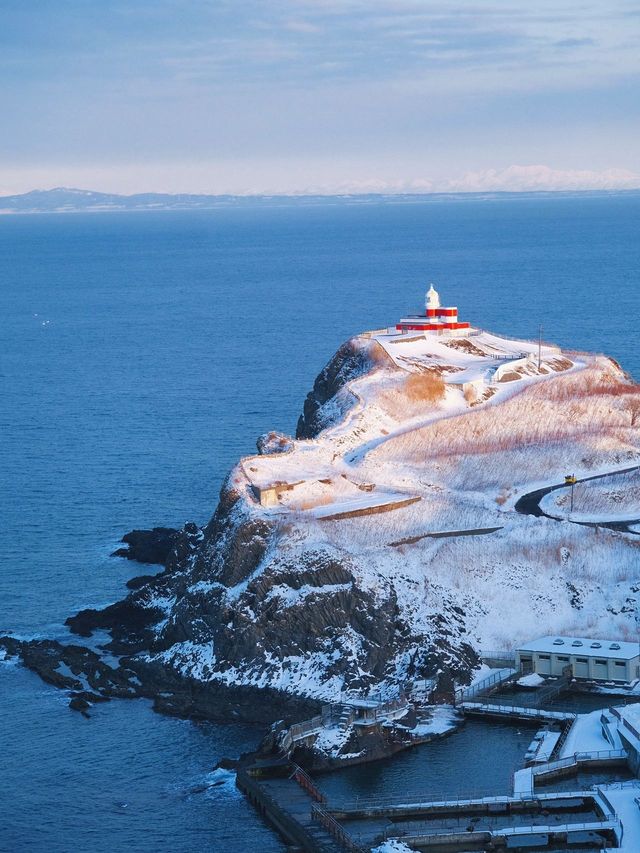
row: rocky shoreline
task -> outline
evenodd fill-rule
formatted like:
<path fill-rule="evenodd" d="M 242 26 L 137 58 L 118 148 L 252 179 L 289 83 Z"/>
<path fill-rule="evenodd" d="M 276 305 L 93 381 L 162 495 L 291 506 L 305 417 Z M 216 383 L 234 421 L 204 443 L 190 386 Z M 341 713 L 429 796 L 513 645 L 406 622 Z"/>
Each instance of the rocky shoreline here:
<path fill-rule="evenodd" d="M 228 769 L 260 758 L 279 754 L 278 735 L 292 723 L 315 715 L 322 709 L 320 701 L 264 687 L 202 683 L 194 680 L 168 679 L 167 673 L 134 654 L 149 643 L 149 627 L 156 623 L 156 612 L 142 609 L 128 597 L 100 610 L 86 609 L 68 618 L 65 622 L 73 633 L 90 639 L 96 631 L 108 631 L 109 642 L 94 647 L 45 639 L 22 640 L 7 636 L 0 637 L 0 647 L 7 658 L 16 658 L 45 682 L 68 693 L 69 708 L 89 718 L 93 705 L 115 699 L 152 699 L 154 711 L 183 718 L 260 723 L 269 726 L 259 749 L 235 760 L 224 759 L 220 765 Z M 152 530 L 135 530 L 122 537 L 126 548 L 118 548 L 111 556 L 162 566 L 158 574 L 135 577 L 126 584 L 136 595 L 165 582 L 203 533 L 195 524 L 188 524 L 181 530 L 159 527 Z M 382 729 L 361 735 L 351 734 L 346 758 L 332 757 L 310 747 L 297 748 L 291 760 L 316 772 L 327 771 L 351 764 L 386 758 L 413 745 L 417 741 L 402 735 L 411 713 L 399 728 L 391 733 Z M 425 740 L 446 735 L 432 733 Z M 438 698 L 445 701 L 449 692 Z"/>
<path fill-rule="evenodd" d="M 285 695 L 268 688 L 256 689 L 239 685 L 203 685 L 197 682 L 169 681 L 153 667 L 146 666 L 130 655 L 149 641 L 148 626 L 154 623 L 155 612 L 142 610 L 126 598 L 100 610 L 86 609 L 68 618 L 65 623 L 73 633 L 89 639 L 97 629 L 109 632 L 111 640 L 95 650 L 87 646 L 46 639 L 21 640 L 10 636 L 0 636 L 0 649 L 4 650 L 6 659 L 16 658 L 45 682 L 69 693 L 69 707 L 88 717 L 92 705 L 113 699 L 147 698 L 152 700 L 154 711 L 184 718 L 250 722 L 270 724 L 277 720 L 288 722 L 317 713 L 320 703 L 310 699 Z M 140 591 L 163 580 L 172 570 L 177 552 L 202 532 L 195 524 L 189 523 L 181 530 L 159 527 L 148 530 L 133 530 L 121 539 L 127 547 L 118 549 L 111 555 L 146 564 L 157 564 L 163 567 L 159 574 L 134 577 L 126 583 L 131 590 Z M 105 661 L 99 651 L 119 659 L 117 667 Z"/>

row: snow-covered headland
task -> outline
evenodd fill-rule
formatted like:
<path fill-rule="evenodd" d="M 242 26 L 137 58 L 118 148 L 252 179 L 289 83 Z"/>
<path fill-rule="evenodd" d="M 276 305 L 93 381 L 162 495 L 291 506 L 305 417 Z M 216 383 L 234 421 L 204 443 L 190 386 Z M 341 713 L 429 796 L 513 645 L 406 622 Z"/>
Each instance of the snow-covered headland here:
<path fill-rule="evenodd" d="M 178 537 L 166 569 L 105 611 L 85 611 L 69 623 L 84 634 L 99 626 L 112 631 L 112 651 L 129 656 L 125 664 L 149 693 L 164 694 L 176 712 L 210 713 L 214 698 L 228 688 L 256 696 L 338 701 L 343 691 L 377 691 L 390 696 L 407 680 L 438 677 L 443 685 L 468 681 L 479 664 L 480 649 L 506 649 L 541 633 L 618 636 L 634 634 L 640 541 L 633 534 L 518 513 L 514 505 L 524 493 L 562 482 L 567 472 L 581 477 L 640 466 L 640 390 L 614 361 L 604 356 L 562 351 L 553 345 L 513 340 L 472 328 L 431 331 L 384 329 L 360 334 L 344 344 L 321 372 L 303 407 L 295 438 L 273 434 L 261 437 L 257 454 L 240 460 L 227 477 L 215 515 L 204 529 L 189 528 Z M 637 485 L 628 473 L 618 487 L 627 517 L 632 517 Z M 252 698 L 239 713 L 251 717 Z"/>

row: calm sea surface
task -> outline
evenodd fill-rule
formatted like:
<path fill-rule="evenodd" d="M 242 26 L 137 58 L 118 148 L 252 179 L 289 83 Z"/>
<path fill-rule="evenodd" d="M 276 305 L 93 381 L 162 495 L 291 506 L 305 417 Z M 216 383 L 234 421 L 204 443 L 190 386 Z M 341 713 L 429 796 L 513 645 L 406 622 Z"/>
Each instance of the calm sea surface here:
<path fill-rule="evenodd" d="M 205 522 L 214 510 L 223 475 L 239 455 L 253 451 L 256 436 L 272 427 L 291 432 L 312 379 L 341 342 L 359 331 L 391 324 L 403 312 L 421 310 L 426 283 L 434 281 L 446 303 L 458 304 L 462 319 L 514 336 L 535 337 L 542 322 L 545 338 L 570 347 L 608 352 L 640 378 L 637 326 L 640 303 L 639 195 L 605 197 L 302 206 L 222 209 L 210 212 L 0 217 L 0 632 L 65 638 L 64 619 L 81 607 L 105 605 L 124 594 L 124 582 L 141 568 L 109 556 L 121 534 L 135 526 Z M 0 663 L 0 851 L 230 851 L 285 849 L 236 792 L 229 776 L 210 773 L 217 760 L 255 746 L 262 732 L 250 726 L 198 724 L 155 716 L 146 702 L 112 702 L 96 708 L 89 721 L 68 710 L 66 697 L 21 668 Z M 402 760 L 409 778 L 425 776 L 429 767 L 427 747 Z M 357 787 L 363 775 L 354 772 L 333 785 Z M 201 794 L 193 790 L 209 782 L 220 782 Z"/>

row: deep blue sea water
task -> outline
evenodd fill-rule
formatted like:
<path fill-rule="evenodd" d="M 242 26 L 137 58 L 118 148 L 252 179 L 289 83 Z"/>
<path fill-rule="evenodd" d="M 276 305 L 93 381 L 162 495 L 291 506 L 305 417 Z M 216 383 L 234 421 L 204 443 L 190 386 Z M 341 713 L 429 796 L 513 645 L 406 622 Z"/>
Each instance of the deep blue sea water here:
<path fill-rule="evenodd" d="M 545 338 L 569 347 L 605 351 L 640 378 L 637 326 L 640 303 L 640 195 L 423 202 L 230 208 L 204 212 L 24 216 L 0 219 L 0 632 L 65 638 L 64 619 L 81 607 L 105 605 L 124 594 L 124 582 L 141 568 L 109 556 L 121 534 L 134 527 L 208 520 L 225 472 L 240 454 L 253 451 L 256 436 L 272 427 L 291 432 L 314 376 L 343 340 L 360 330 L 388 325 L 404 312 L 421 310 L 426 283 L 434 280 L 445 303 L 458 304 L 462 319 L 514 336 L 535 337 L 542 322 Z M 207 780 L 218 758 L 253 747 L 262 733 L 254 727 L 199 724 L 156 716 L 146 702 L 112 702 L 95 709 L 89 721 L 68 710 L 66 697 L 19 667 L 0 664 L 0 851 L 206 851 L 283 850 L 282 844 L 227 782 L 200 794 L 189 791 Z"/>

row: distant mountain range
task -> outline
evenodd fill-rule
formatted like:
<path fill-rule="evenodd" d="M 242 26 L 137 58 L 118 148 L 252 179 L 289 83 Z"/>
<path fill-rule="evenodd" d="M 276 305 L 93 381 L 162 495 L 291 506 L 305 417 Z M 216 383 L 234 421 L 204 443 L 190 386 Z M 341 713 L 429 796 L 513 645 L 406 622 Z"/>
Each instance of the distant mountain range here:
<path fill-rule="evenodd" d="M 0 214 L 123 211 L 186 210 L 211 209 L 228 206 L 241 206 L 254 205 L 271 206 L 308 205 L 334 203 L 344 203 L 359 204 L 384 201 L 410 203 L 451 199 L 493 199 L 508 197 L 598 195 L 640 194 L 640 190 L 603 190 L 550 192 L 546 191 L 528 192 L 441 193 L 419 194 L 414 193 L 400 194 L 314 195 L 225 195 L 146 193 L 126 195 L 60 187 L 49 190 L 34 190 L 23 194 L 0 196 Z"/>

